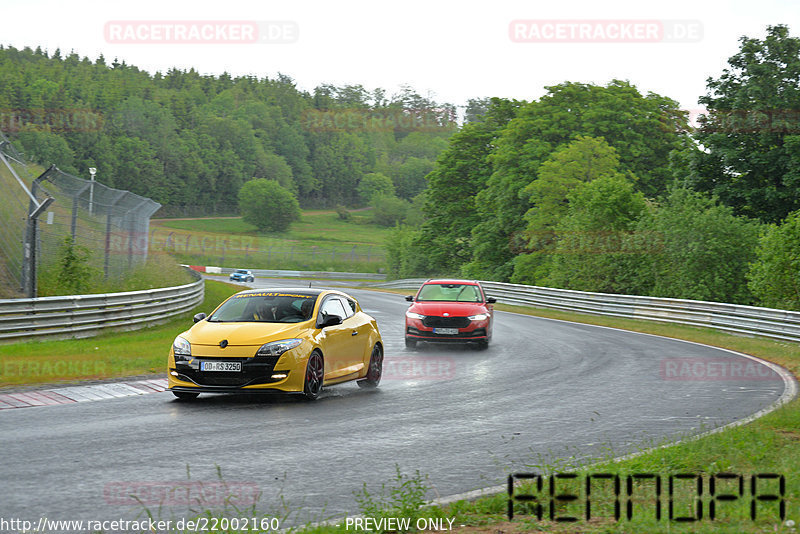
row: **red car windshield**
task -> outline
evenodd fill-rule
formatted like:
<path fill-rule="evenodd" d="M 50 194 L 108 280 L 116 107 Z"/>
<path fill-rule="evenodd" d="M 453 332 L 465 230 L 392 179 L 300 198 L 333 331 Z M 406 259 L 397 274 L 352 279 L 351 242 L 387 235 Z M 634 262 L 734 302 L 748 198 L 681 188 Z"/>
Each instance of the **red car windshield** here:
<path fill-rule="evenodd" d="M 469 284 L 424 284 L 421 288 L 417 297 L 417 301 L 438 301 L 461 302 L 482 302 L 480 290 L 478 286 Z"/>

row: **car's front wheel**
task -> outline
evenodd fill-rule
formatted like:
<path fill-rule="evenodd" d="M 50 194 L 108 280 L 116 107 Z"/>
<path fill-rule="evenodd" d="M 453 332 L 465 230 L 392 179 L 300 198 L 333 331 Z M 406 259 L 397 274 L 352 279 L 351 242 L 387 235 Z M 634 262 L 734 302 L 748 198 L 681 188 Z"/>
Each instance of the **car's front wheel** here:
<path fill-rule="evenodd" d="M 417 345 L 417 341 L 414 339 L 409 338 L 405 338 L 405 347 L 408 349 L 415 349 Z"/>
<path fill-rule="evenodd" d="M 185 392 L 174 391 L 172 392 L 175 397 L 180 400 L 192 400 L 196 399 L 199 395 L 199 393 Z"/>
<path fill-rule="evenodd" d="M 315 400 L 319 397 L 322 387 L 324 376 L 324 362 L 322 356 L 318 351 L 313 351 L 309 357 L 306 370 L 303 393 L 308 400 Z"/>
<path fill-rule="evenodd" d="M 382 348 L 378 343 L 373 348 L 366 377 L 364 379 L 357 382 L 358 386 L 365 388 L 374 388 L 378 386 L 382 377 L 383 359 L 383 352 Z"/>

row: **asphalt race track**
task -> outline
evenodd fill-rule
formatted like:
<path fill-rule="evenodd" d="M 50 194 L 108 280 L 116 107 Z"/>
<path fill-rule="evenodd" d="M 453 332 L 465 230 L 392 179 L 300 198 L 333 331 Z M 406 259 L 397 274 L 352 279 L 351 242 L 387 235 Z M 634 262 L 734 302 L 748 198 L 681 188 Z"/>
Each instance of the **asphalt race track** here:
<path fill-rule="evenodd" d="M 354 382 L 329 388 L 316 403 L 289 397 L 267 397 L 202 395 L 194 402 L 179 402 L 168 392 L 99 401 L 0 411 L 0 517 L 105 520 L 142 518 L 143 506 L 121 497 L 120 488 L 135 488 L 154 517 L 173 520 L 188 517 L 187 505 L 177 499 L 163 501 L 163 488 L 190 479 L 213 488 L 219 481 L 217 470 L 231 487 L 259 490 L 262 495 L 256 507 L 263 514 L 276 513 L 282 499 L 294 513 L 290 522 L 315 520 L 359 512 L 354 495 L 366 483 L 372 494 L 394 478 L 397 465 L 404 474 L 427 474 L 434 498 L 501 484 L 509 472 L 532 472 L 541 464 L 629 453 L 745 418 L 777 402 L 785 392 L 785 381 L 774 371 L 747 358 L 713 348 L 652 336 L 497 312 L 493 343 L 487 351 L 420 344 L 418 351 L 408 352 L 403 345 L 403 314 L 408 304 L 398 295 L 352 289 L 366 311 L 377 318 L 386 344 L 384 379 L 377 391 L 360 390 Z M 293 285 L 297 282 L 257 280 L 254 286 Z M 748 373 L 736 379 L 720 375 L 736 371 Z"/>

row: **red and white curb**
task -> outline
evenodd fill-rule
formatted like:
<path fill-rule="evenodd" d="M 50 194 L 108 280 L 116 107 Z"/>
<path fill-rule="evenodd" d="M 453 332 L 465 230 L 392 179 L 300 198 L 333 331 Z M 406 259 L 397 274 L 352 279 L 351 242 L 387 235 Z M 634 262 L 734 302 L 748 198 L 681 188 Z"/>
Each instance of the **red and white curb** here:
<path fill-rule="evenodd" d="M 124 382 L 79 386 L 75 386 L 52 389 L 0 394 L 0 410 L 38 406 L 69 404 L 79 402 L 85 402 L 147 394 L 167 391 L 167 379 L 151 379 L 131 382 Z"/>

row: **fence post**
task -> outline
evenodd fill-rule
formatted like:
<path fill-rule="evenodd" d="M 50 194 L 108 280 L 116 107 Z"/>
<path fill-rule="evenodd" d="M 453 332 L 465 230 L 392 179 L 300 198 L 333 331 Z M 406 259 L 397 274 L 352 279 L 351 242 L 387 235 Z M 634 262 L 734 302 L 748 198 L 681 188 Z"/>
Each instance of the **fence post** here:
<path fill-rule="evenodd" d="M 48 175 L 56 169 L 55 165 L 51 165 L 47 170 L 34 180 L 31 189 L 31 200 L 29 204 L 29 213 L 27 221 L 25 251 L 28 260 L 27 271 L 27 293 L 29 298 L 34 298 L 38 296 L 37 279 L 37 256 L 38 234 L 37 229 L 38 218 L 54 200 L 52 197 L 48 196 L 39 204 L 36 200 L 36 195 L 40 182 L 46 179 Z"/>

